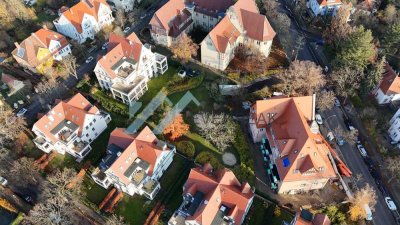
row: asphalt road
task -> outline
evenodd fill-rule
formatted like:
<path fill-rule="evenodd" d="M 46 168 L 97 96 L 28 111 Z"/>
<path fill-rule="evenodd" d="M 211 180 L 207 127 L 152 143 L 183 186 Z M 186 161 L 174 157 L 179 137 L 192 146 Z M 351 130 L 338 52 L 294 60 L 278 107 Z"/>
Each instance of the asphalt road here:
<path fill-rule="evenodd" d="M 74 88 L 77 83 L 82 78 L 85 73 L 91 73 L 96 65 L 96 61 L 97 57 L 106 54 L 106 50 L 101 49 L 101 47 L 91 52 L 87 55 L 87 58 L 92 57 L 94 58 L 91 62 L 87 63 L 85 61 L 79 62 L 80 66 L 77 68 L 78 80 L 74 77 L 71 76 L 60 85 L 64 86 L 68 89 Z M 139 19 L 137 23 L 131 25 L 131 29 L 128 31 L 127 35 L 133 32 L 139 32 L 148 25 L 153 15 L 161 6 L 165 4 L 169 0 L 158 0 L 153 3 L 145 12 L 145 16 Z M 24 107 L 28 110 L 24 117 L 26 118 L 28 125 L 32 125 L 37 119 L 37 114 L 47 110 L 42 108 L 42 104 L 40 103 L 38 94 L 33 93 L 31 97 L 31 101 L 29 105 Z M 49 104 L 49 102 L 45 102 L 45 104 Z"/>
<path fill-rule="evenodd" d="M 378 199 L 375 208 L 375 212 L 373 212 L 373 224 L 378 225 L 396 225 L 395 221 L 391 211 L 388 208 L 384 200 L 384 197 L 377 187 L 375 180 L 371 175 L 361 155 L 356 146 L 346 143 L 343 145 L 336 149 L 343 160 L 353 173 L 353 177 L 361 173 L 362 179 L 358 181 L 356 185 L 360 188 L 364 187 L 367 182 L 374 190 L 377 194 Z M 321 130 L 325 131 L 324 134 L 326 137 L 327 132 L 332 131 L 337 127 L 339 127 L 342 129 L 347 130 L 344 120 L 343 113 L 340 107 L 335 107 L 332 109 L 321 113 L 322 118 L 323 116 L 324 123 L 321 127 Z"/>

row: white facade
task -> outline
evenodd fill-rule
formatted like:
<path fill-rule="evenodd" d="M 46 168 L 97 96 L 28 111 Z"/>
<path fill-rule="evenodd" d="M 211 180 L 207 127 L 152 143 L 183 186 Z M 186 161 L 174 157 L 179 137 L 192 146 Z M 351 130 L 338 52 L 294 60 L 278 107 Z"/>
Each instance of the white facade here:
<path fill-rule="evenodd" d="M 396 142 L 400 142 L 400 108 L 391 119 L 389 123 L 390 125 L 390 127 L 388 131 L 390 136 L 392 140 L 392 141 Z"/>
<path fill-rule="evenodd" d="M 55 40 L 51 40 L 49 46 L 49 50 L 52 54 L 54 59 L 58 61 L 60 61 L 65 57 L 71 54 L 71 46 L 72 45 L 68 44 L 63 48 L 61 48 L 61 44 L 60 42 Z"/>
<path fill-rule="evenodd" d="M 307 3 L 308 8 L 310 8 L 314 15 L 315 16 L 323 15 L 321 16 L 330 15 L 335 15 L 338 9 L 342 6 L 342 2 L 340 0 L 339 2 L 336 0 L 328 0 L 326 1 L 326 5 L 320 5 L 318 2 L 318 0 L 309 0 Z"/>
<path fill-rule="evenodd" d="M 54 151 L 64 155 L 66 152 L 73 156 L 77 161 L 81 161 L 91 150 L 90 142 L 91 143 L 107 128 L 107 124 L 112 120 L 109 114 L 100 111 L 95 114 L 86 114 L 82 128 L 78 127 L 74 129 L 67 125 L 73 123 L 70 121 L 61 121 L 66 124 L 56 133 L 53 134 L 58 139 L 54 141 L 43 133 L 40 128 L 34 125 L 32 129 L 36 136 L 37 136 L 34 140 L 34 142 L 38 148 L 47 153 Z M 64 138 L 60 138 L 62 134 L 68 132 L 72 133 Z M 79 129 L 82 129 L 81 134 L 79 134 Z"/>
<path fill-rule="evenodd" d="M 110 0 L 110 2 L 114 3 L 116 8 L 118 9 L 120 8 L 124 10 L 126 12 L 132 11 L 134 6 L 137 4 L 140 4 L 141 0 Z"/>
<path fill-rule="evenodd" d="M 102 67 L 101 63 L 98 62 L 94 70 L 95 73 L 101 88 L 112 92 L 114 98 L 126 104 L 129 104 L 138 100 L 148 89 L 147 82 L 153 77 L 159 74 L 164 74 L 168 68 L 167 59 L 165 56 L 152 52 L 149 46 L 145 45 L 141 48 L 140 58 L 138 62 L 133 62 L 127 59 L 112 71 L 116 74 L 123 70 L 129 73 L 127 76 L 118 76 L 114 77 L 108 74 L 106 69 Z M 106 60 L 107 55 L 102 57 Z"/>
<path fill-rule="evenodd" d="M 397 94 L 393 93 L 389 95 L 384 94 L 380 88 L 378 88 L 375 93 L 375 98 L 378 103 L 378 104 L 382 105 L 383 104 L 388 104 L 394 101 L 396 101 L 400 100 L 400 94 Z"/>
<path fill-rule="evenodd" d="M 92 15 L 84 13 L 80 24 L 76 25 L 79 27 L 77 27 L 71 22 L 69 18 L 73 16 L 78 16 L 78 15 L 68 12 L 68 11 L 61 14 L 59 18 L 53 21 L 54 24 L 58 32 L 64 35 L 81 43 L 85 42 L 89 38 L 94 40 L 94 35 L 104 27 L 110 25 L 114 19 L 112 15 L 112 12 L 109 6 L 104 4 L 100 3 L 100 6 L 97 12 L 97 19 Z M 68 10 L 74 10 L 74 6 L 72 8 Z M 86 4 L 81 2 L 77 4 Z"/>
<path fill-rule="evenodd" d="M 93 172 L 92 177 L 95 182 L 104 188 L 107 189 L 112 186 L 113 186 L 119 190 L 126 193 L 131 196 L 136 194 L 144 196 L 152 201 L 156 195 L 161 188 L 160 183 L 157 181 L 161 178 L 172 162 L 176 150 L 174 146 L 169 146 L 165 145 L 164 150 L 158 157 L 155 164 L 151 175 L 148 174 L 149 170 L 145 169 L 144 173 L 146 174 L 144 179 L 137 183 L 133 182 L 133 181 L 126 185 L 119 177 L 115 175 L 111 168 L 103 172 L 98 168 Z M 134 161 L 140 164 L 140 158 L 138 158 Z M 167 150 L 168 146 L 171 149 Z"/>

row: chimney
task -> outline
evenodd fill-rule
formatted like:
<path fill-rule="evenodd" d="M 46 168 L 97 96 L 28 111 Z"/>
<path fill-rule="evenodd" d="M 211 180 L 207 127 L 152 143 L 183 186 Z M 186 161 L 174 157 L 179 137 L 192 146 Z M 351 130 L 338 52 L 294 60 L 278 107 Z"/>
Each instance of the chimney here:
<path fill-rule="evenodd" d="M 42 27 L 43 29 L 48 30 L 48 28 L 46 24 L 43 24 Z"/>
<path fill-rule="evenodd" d="M 316 101 L 316 93 L 313 93 L 312 98 L 312 121 L 316 120 L 315 119 L 315 115 Z"/>
<path fill-rule="evenodd" d="M 18 50 L 19 49 L 21 48 L 18 42 L 14 42 L 14 44 Z"/>
<path fill-rule="evenodd" d="M 316 96 L 315 92 L 312 96 L 312 120 L 310 125 L 310 129 L 312 133 L 317 134 L 319 133 L 319 126 L 317 122 L 315 120 L 315 114 L 316 100 Z"/>
<path fill-rule="evenodd" d="M 180 10 L 178 9 L 176 11 L 178 17 L 180 14 Z"/>

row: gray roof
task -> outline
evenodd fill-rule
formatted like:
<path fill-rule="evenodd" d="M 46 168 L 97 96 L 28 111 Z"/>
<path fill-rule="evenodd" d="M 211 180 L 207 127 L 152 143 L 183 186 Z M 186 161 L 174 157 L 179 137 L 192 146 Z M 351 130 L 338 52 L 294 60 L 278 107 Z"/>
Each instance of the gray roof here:
<path fill-rule="evenodd" d="M 124 173 L 124 176 L 129 177 L 127 178 L 131 177 L 134 172 L 139 168 L 140 168 L 145 171 L 146 170 L 150 167 L 150 165 L 149 163 L 145 161 L 140 159 L 141 158 L 138 158 L 133 161 L 133 162 L 127 169 Z M 135 183 L 135 182 L 133 179 L 132 181 Z M 141 160 L 136 160 L 139 159 Z M 139 182 L 140 184 L 140 181 Z"/>
<path fill-rule="evenodd" d="M 55 127 L 50 131 L 53 135 L 55 135 L 65 127 L 71 129 L 73 131 L 77 130 L 79 127 L 78 125 L 68 120 L 65 119 L 62 121 Z"/>

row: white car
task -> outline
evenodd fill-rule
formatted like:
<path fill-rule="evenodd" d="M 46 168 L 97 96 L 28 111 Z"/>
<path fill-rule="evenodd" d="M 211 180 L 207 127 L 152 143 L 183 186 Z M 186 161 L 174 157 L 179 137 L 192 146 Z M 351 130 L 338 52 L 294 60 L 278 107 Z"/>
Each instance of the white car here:
<path fill-rule="evenodd" d="M 87 58 L 85 62 L 88 63 L 90 63 L 94 58 L 91 56 Z"/>
<path fill-rule="evenodd" d="M 107 49 L 108 45 L 109 47 L 109 42 L 107 42 L 103 44 L 102 47 L 103 50 Z"/>
<path fill-rule="evenodd" d="M 315 116 L 316 122 L 320 125 L 324 124 L 323 123 L 323 122 L 322 118 L 320 114 L 316 114 Z"/>
<path fill-rule="evenodd" d="M 27 109 L 26 108 L 22 108 L 22 109 L 18 111 L 16 115 L 18 116 L 16 117 L 22 117 L 27 111 Z"/>
<path fill-rule="evenodd" d="M 393 211 L 397 210 L 397 208 L 395 204 L 391 198 L 389 197 L 385 197 L 385 201 L 389 209 Z"/>
<path fill-rule="evenodd" d="M 8 184 L 8 181 L 4 178 L 0 176 L 0 185 L 5 186 Z"/>
<path fill-rule="evenodd" d="M 340 102 L 336 97 L 335 99 L 335 106 L 340 107 L 341 106 Z"/>
<path fill-rule="evenodd" d="M 368 156 L 366 151 L 364 147 L 362 146 L 364 145 L 358 144 L 357 143 L 357 148 L 362 156 L 365 157 L 367 157 Z"/>
<path fill-rule="evenodd" d="M 131 28 L 128 26 L 122 31 L 126 34 L 127 33 L 128 33 Z"/>

